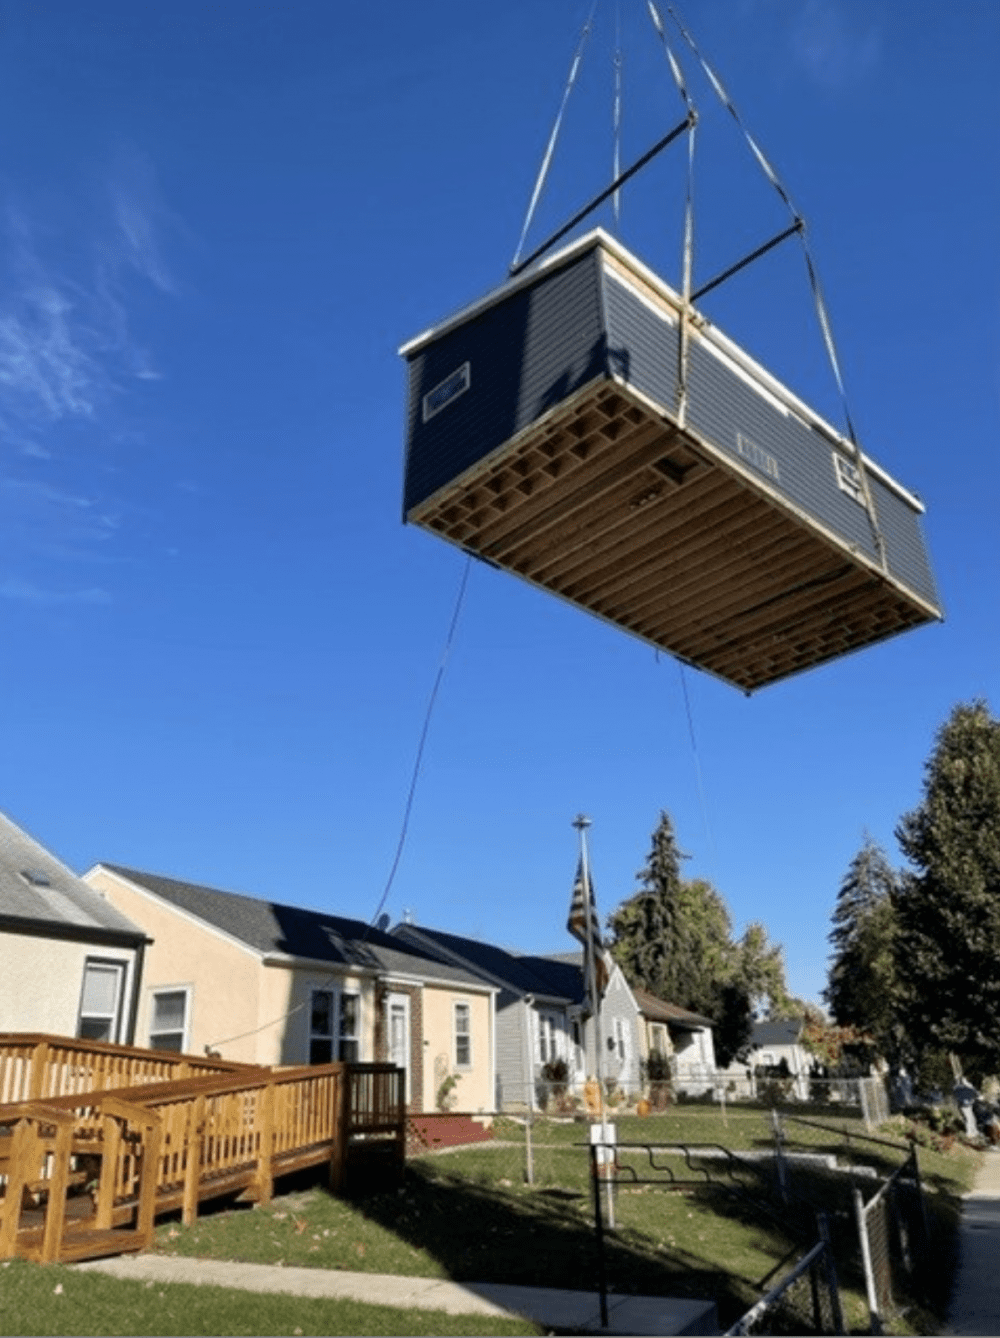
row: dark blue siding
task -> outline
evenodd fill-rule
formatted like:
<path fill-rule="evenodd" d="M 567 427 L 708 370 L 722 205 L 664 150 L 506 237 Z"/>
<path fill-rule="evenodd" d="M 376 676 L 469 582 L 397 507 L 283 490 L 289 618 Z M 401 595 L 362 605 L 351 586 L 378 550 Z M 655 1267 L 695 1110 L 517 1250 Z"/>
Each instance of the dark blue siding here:
<path fill-rule="evenodd" d="M 596 253 L 590 252 L 566 267 L 544 277 L 536 286 L 515 291 L 510 297 L 420 349 L 410 360 L 409 426 L 404 513 L 425 500 L 592 379 L 607 372 Z M 423 395 L 469 361 L 471 388 L 424 424 L 421 411 Z"/>

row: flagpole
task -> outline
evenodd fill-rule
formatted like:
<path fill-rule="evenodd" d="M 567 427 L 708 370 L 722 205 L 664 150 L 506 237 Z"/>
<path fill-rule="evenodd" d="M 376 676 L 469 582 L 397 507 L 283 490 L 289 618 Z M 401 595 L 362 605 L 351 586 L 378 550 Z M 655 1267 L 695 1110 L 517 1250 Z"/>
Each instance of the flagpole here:
<path fill-rule="evenodd" d="M 608 1143 L 608 1131 L 604 1084 L 604 1043 L 602 1019 L 603 997 L 597 990 L 596 963 L 594 950 L 592 917 L 595 911 L 592 886 L 590 877 L 586 833 L 591 824 L 591 819 L 581 814 L 574 819 L 572 826 L 580 833 L 580 861 L 585 903 L 585 916 L 587 943 L 586 960 L 588 967 L 590 997 L 594 1010 L 594 1023 L 596 1056 L 595 1071 L 600 1101 L 601 1137 L 606 1147 L 602 1164 L 607 1165 Z M 607 1182 L 607 1191 L 609 1214 L 609 1225 L 614 1228 L 614 1210 L 611 1174 Z"/>

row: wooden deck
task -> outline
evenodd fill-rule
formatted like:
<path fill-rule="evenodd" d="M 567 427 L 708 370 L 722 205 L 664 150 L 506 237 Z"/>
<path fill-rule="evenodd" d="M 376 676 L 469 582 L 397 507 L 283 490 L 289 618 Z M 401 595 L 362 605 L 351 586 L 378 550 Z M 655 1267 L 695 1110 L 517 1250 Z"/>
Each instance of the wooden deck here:
<path fill-rule="evenodd" d="M 401 1170 L 405 1153 L 404 1070 L 385 1064 L 333 1064 L 286 1069 L 257 1068 L 135 1050 L 117 1056 L 128 1064 L 113 1066 L 106 1051 L 126 1049 L 51 1038 L 0 1037 L 0 1081 L 15 1058 L 22 1087 L 46 1094 L 0 1105 L 0 1178 L 5 1184 L 0 1206 L 0 1257 L 65 1261 L 142 1249 L 150 1244 L 156 1215 L 180 1209 L 185 1223 L 195 1220 L 200 1202 L 237 1192 L 263 1203 L 271 1198 L 275 1177 L 310 1166 L 328 1164 L 332 1188 L 342 1189 L 350 1173 L 370 1174 L 373 1160 Z M 60 1082 L 78 1084 L 81 1069 L 104 1076 L 128 1072 L 134 1081 L 100 1089 L 46 1093 Z M 33 1052 L 24 1072 L 26 1042 Z"/>

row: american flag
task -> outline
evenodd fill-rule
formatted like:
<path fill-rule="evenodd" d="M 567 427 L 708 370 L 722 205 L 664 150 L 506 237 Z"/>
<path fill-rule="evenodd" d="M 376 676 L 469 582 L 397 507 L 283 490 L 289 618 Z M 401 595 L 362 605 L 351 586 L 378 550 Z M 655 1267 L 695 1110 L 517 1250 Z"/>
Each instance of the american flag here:
<path fill-rule="evenodd" d="M 613 962 L 603 944 L 592 884 L 589 873 L 585 879 L 582 858 L 579 863 L 574 884 L 567 927 L 570 933 L 584 945 L 584 1007 L 589 1012 L 593 1014 L 609 982 Z M 597 996 L 596 1000 L 591 998 L 591 971 L 588 955 L 593 952 L 593 975 Z"/>

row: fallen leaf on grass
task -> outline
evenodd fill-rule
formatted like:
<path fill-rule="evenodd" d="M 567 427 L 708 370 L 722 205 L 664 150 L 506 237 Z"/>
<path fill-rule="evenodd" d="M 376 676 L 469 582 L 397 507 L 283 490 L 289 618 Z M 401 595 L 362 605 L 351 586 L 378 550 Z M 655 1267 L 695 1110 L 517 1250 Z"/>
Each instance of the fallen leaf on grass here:
<path fill-rule="evenodd" d="M 363 1257 L 366 1252 L 366 1247 L 362 1242 L 357 1243 L 355 1248 L 356 1252 L 359 1257 Z"/>

